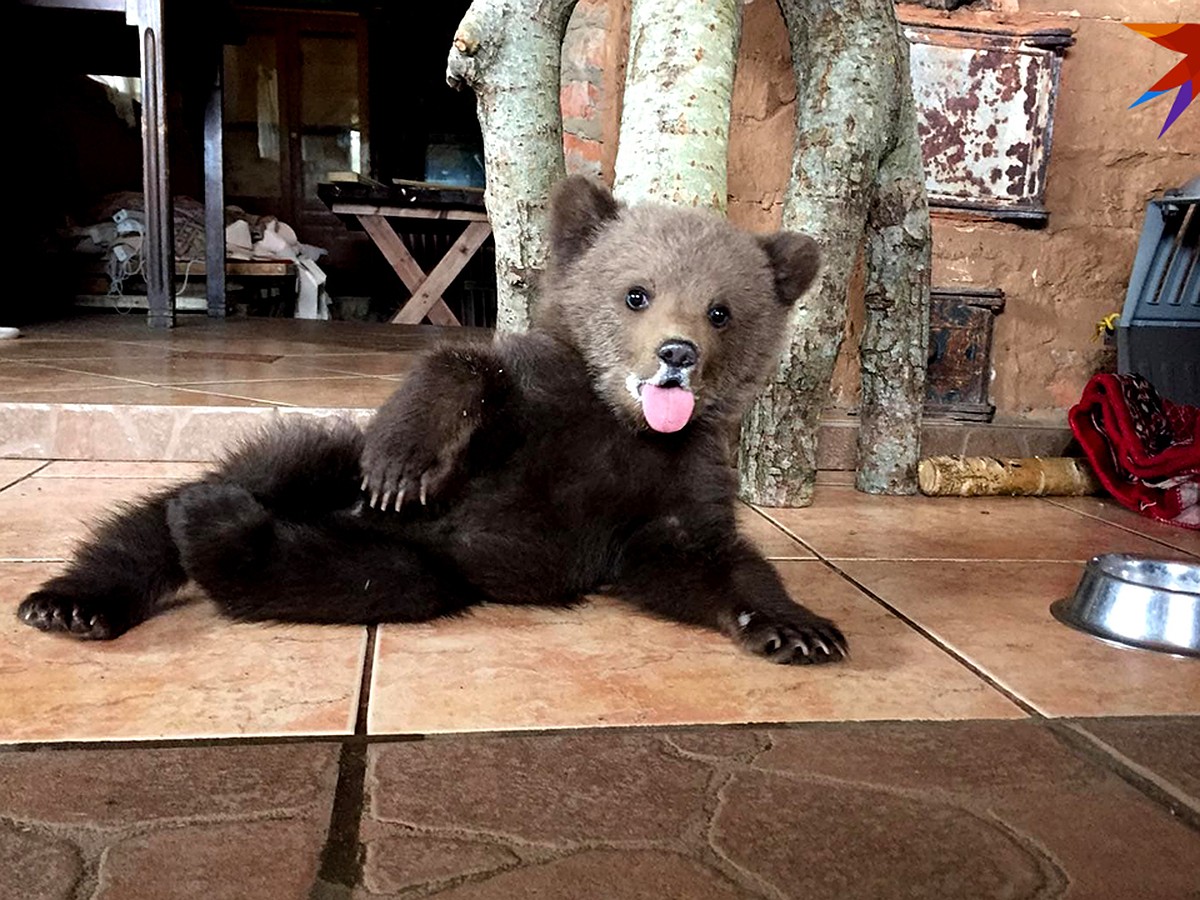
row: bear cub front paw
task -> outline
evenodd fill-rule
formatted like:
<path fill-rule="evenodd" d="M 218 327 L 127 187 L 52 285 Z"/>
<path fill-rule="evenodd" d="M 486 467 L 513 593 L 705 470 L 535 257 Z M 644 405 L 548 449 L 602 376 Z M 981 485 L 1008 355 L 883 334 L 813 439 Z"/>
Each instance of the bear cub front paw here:
<path fill-rule="evenodd" d="M 848 645 L 840 630 L 830 621 L 797 606 L 796 611 L 773 611 L 748 610 L 738 613 L 733 629 L 734 639 L 747 650 L 780 664 L 812 665 L 839 661 L 848 657 Z"/>
<path fill-rule="evenodd" d="M 457 459 L 459 441 L 447 442 L 447 446 L 433 447 L 414 439 L 406 447 L 381 445 L 369 441 L 361 461 L 363 475 L 362 490 L 368 494 L 368 506 L 382 510 L 399 512 L 405 503 L 419 502 L 423 506 L 440 493 L 449 479 Z"/>

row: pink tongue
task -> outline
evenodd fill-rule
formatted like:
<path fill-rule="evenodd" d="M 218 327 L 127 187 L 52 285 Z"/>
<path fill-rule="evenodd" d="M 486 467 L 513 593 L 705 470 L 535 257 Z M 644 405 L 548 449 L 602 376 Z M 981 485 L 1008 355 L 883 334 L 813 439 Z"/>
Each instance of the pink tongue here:
<path fill-rule="evenodd" d="M 648 424 L 653 430 L 666 433 L 678 431 L 687 424 L 693 412 L 695 400 L 693 394 L 687 389 L 680 387 L 666 388 L 645 383 L 641 392 L 643 411 Z"/>

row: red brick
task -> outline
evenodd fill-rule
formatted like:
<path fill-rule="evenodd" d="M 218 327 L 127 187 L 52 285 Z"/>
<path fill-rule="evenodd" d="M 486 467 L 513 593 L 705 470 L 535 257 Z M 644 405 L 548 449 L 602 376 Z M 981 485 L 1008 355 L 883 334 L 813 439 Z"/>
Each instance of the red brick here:
<path fill-rule="evenodd" d="M 563 118 L 588 119 L 592 118 L 598 114 L 599 91 L 595 84 L 584 81 L 572 81 L 563 85 L 560 91 L 560 104 Z"/>
<path fill-rule="evenodd" d="M 564 150 L 566 169 L 569 174 L 579 173 L 595 175 L 599 175 L 602 152 L 602 144 L 597 141 L 579 137 L 568 132 L 564 136 Z"/>

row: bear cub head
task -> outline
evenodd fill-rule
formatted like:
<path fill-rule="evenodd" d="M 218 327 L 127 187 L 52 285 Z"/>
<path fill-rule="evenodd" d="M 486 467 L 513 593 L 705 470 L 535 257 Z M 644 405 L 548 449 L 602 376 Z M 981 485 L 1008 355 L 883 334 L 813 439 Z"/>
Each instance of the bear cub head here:
<path fill-rule="evenodd" d="M 649 204 L 624 207 L 604 188 L 580 175 L 560 182 L 551 201 L 550 261 L 533 325 L 573 345 L 584 358 L 599 397 L 637 427 L 672 433 L 701 420 L 734 420 L 740 416 L 777 365 L 791 308 L 814 280 L 819 267 L 819 250 L 811 237 L 789 231 L 757 236 L 741 231 L 713 212 Z"/>

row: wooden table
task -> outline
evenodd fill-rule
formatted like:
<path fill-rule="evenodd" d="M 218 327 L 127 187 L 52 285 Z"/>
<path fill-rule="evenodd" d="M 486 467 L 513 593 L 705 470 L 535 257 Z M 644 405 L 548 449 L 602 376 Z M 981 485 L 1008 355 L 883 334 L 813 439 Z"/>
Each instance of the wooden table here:
<path fill-rule="evenodd" d="M 460 322 L 444 301 L 442 295 L 492 233 L 480 190 L 432 185 L 415 182 L 398 182 L 391 186 L 345 182 L 319 184 L 318 195 L 334 213 L 352 225 L 357 224 L 367 233 L 412 295 L 391 318 L 392 324 L 418 324 L 425 318 L 437 325 L 460 326 Z M 426 273 L 416 261 L 402 239 L 387 221 L 391 218 L 418 220 L 446 220 L 466 223 L 465 229 L 430 272 Z"/>

